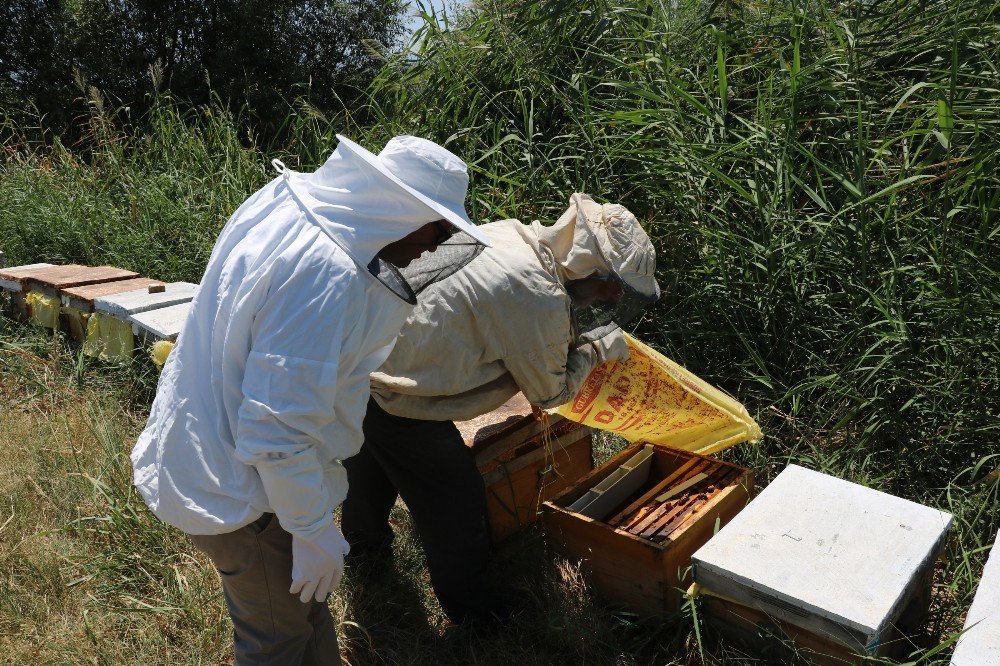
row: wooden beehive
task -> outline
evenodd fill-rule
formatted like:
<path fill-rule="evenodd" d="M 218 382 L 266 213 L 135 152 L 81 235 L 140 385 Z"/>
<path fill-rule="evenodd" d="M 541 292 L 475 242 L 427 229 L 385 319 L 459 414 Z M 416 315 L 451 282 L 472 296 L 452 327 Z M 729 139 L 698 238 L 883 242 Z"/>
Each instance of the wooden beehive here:
<path fill-rule="evenodd" d="M 52 264 L 44 263 L 35 264 L 6 268 L 0 271 L 0 288 L 6 295 L 5 313 L 13 319 L 20 321 L 26 321 L 29 315 L 25 299 L 24 281 L 27 274 L 38 269 L 52 267 Z"/>
<path fill-rule="evenodd" d="M 37 266 L 0 272 L 0 279 L 18 283 L 21 292 L 28 301 L 32 292 L 47 297 L 61 299 L 63 290 L 71 288 L 137 278 L 137 273 L 109 266 L 91 267 L 73 264 L 59 266 Z M 82 312 L 73 308 L 64 308 L 61 318 L 58 311 L 60 303 L 55 301 L 52 319 L 44 323 L 45 326 L 57 326 L 60 320 L 75 338 L 83 339 L 85 323 Z M 29 317 L 35 320 L 30 304 L 27 309 Z"/>
<path fill-rule="evenodd" d="M 482 474 L 486 490 L 489 527 L 494 544 L 504 539 L 537 520 L 543 502 L 576 481 L 592 469 L 592 429 L 557 416 L 549 416 L 547 425 L 536 418 L 526 398 L 519 393 L 499 408 L 473 420 L 456 423 Z"/>
<path fill-rule="evenodd" d="M 569 559 L 580 562 L 592 586 L 602 598 L 645 616 L 677 611 L 688 582 L 691 554 L 709 539 L 719 524 L 725 524 L 746 505 L 753 485 L 753 473 L 748 469 L 719 460 L 659 444 L 635 443 L 544 504 L 545 529 L 556 548 Z"/>
<path fill-rule="evenodd" d="M 708 627 L 761 646 L 763 636 L 791 637 L 796 647 L 815 663 L 832 664 L 859 663 L 869 656 L 898 656 L 912 647 L 904 638 L 918 627 L 929 602 L 935 560 L 944 546 L 952 520 L 950 514 L 791 464 L 741 513 L 692 557 L 696 590 L 704 591 L 702 609 Z"/>
<path fill-rule="evenodd" d="M 91 267 L 73 264 L 40 268 L 20 274 L 19 278 L 23 282 L 25 291 L 38 291 L 46 295 L 59 296 L 61 291 L 68 288 L 129 279 L 138 277 L 138 273 L 109 266 Z"/>

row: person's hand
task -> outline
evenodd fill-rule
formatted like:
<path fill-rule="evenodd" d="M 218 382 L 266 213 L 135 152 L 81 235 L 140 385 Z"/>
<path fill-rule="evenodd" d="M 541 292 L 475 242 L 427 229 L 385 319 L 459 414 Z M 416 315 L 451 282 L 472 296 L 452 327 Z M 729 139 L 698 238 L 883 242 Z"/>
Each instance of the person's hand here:
<path fill-rule="evenodd" d="M 292 553 L 292 582 L 289 592 L 293 594 L 299 594 L 300 602 L 307 603 L 313 598 L 319 602 L 325 601 L 330 591 L 337 587 L 344 572 L 344 558 L 351 548 L 342 535 L 336 524 L 332 523 L 312 539 L 306 539 L 293 534 Z"/>
<path fill-rule="evenodd" d="M 629 348 L 623 331 L 619 327 L 615 326 L 612 331 L 597 340 L 593 343 L 596 348 L 599 363 L 604 363 L 614 361 L 623 361 L 629 358 Z"/>

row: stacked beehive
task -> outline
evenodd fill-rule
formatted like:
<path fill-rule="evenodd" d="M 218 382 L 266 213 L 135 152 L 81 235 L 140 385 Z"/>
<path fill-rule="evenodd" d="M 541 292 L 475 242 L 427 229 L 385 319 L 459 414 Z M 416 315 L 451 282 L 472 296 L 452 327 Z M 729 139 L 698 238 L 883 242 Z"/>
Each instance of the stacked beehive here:
<path fill-rule="evenodd" d="M 74 264 L 59 266 L 44 263 L 0 269 L 0 290 L 5 296 L 5 312 L 12 318 L 52 329 L 63 327 L 76 339 L 84 342 L 84 353 L 108 359 L 129 358 L 134 353 L 136 336 L 142 343 L 171 342 L 176 339 L 184 323 L 197 286 L 189 283 L 166 283 L 153 279 L 140 277 L 137 273 L 109 266 L 91 267 Z"/>
<path fill-rule="evenodd" d="M 590 428 L 557 416 L 537 418 L 524 394 L 518 393 L 501 407 L 477 418 L 456 424 L 475 460 L 486 487 L 489 527 L 494 542 L 498 542 L 537 520 L 543 502 L 573 483 L 592 469 L 592 432 Z"/>

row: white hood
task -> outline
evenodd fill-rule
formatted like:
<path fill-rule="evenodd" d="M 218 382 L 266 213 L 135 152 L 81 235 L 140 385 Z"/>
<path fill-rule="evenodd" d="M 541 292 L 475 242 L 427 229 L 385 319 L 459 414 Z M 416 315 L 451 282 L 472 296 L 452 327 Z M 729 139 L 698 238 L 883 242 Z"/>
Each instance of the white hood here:
<path fill-rule="evenodd" d="M 538 244 L 549 251 L 557 264 L 563 282 L 585 278 L 592 275 L 613 273 L 643 296 L 658 297 L 659 289 L 655 279 L 655 251 L 647 235 L 632 213 L 623 206 L 616 204 L 598 204 L 588 194 L 576 193 L 571 196 L 568 210 L 551 226 L 544 226 L 535 220 L 532 224 Z"/>
<path fill-rule="evenodd" d="M 427 223 L 441 219 L 441 215 L 389 181 L 374 167 L 341 144 L 320 168 L 310 174 L 287 171 L 294 195 L 302 199 L 299 204 L 310 212 L 315 223 L 362 267 L 366 267 L 385 246 L 404 237 Z"/>

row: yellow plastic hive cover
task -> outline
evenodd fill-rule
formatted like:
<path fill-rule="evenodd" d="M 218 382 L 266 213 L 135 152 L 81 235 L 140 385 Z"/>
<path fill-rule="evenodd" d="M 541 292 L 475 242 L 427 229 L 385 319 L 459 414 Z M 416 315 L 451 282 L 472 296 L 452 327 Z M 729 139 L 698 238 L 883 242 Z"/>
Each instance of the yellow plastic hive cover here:
<path fill-rule="evenodd" d="M 616 432 L 631 442 L 644 441 L 689 451 L 704 455 L 714 453 L 744 441 L 758 441 L 763 434 L 743 405 L 643 343 L 626 334 L 631 356 L 625 361 L 602 364 L 592 371 L 574 400 L 553 410 L 566 418 L 599 429 Z"/>

